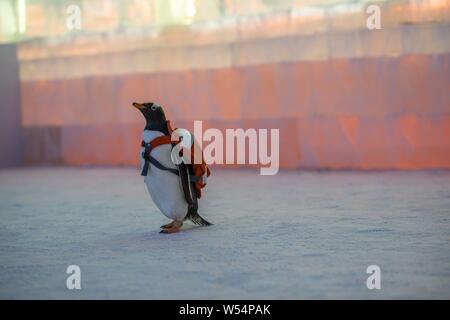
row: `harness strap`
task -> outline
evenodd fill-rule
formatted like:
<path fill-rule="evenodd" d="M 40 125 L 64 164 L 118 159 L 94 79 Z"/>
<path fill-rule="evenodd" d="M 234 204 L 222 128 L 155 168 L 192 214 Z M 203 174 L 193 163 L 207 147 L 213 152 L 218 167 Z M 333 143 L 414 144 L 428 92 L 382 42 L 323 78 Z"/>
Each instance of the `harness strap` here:
<path fill-rule="evenodd" d="M 158 167 L 163 167 L 167 169 L 169 169 L 163 166 L 155 159 L 150 155 L 151 151 L 156 147 L 165 144 L 170 144 L 171 142 L 171 137 L 169 136 L 160 136 L 147 143 L 143 141 L 141 142 L 141 146 L 144 147 L 144 152 L 143 150 L 142 156 L 145 162 L 141 173 L 141 176 L 147 176 L 150 162 L 151 163 Z"/>
<path fill-rule="evenodd" d="M 169 168 L 160 163 L 160 162 L 150 155 L 148 155 L 148 158 L 149 162 L 159 169 L 162 170 L 171 172 L 176 175 L 179 176 L 179 173 L 177 169 Z M 145 172 L 146 174 L 144 175 L 147 175 L 147 171 Z"/>
<path fill-rule="evenodd" d="M 150 143 L 146 143 L 142 140 L 141 146 L 144 147 L 144 151 L 142 152 L 142 156 L 144 160 L 144 164 L 142 169 L 141 176 L 147 176 L 148 171 L 150 163 L 151 163 L 156 167 L 162 170 L 169 171 L 173 173 L 178 174 L 178 171 L 174 169 L 168 168 L 163 165 L 153 157 L 150 154 L 153 149 L 158 146 L 164 144 L 166 144 L 166 136 L 162 136 L 154 139 Z M 160 138 L 162 139 L 157 139 Z"/>
<path fill-rule="evenodd" d="M 171 172 L 179 176 L 178 170 L 171 168 L 166 167 L 153 157 L 151 155 L 151 151 L 158 146 L 166 144 L 172 144 L 171 137 L 172 136 L 168 136 L 164 135 L 166 136 L 161 136 L 157 137 L 148 143 L 144 141 L 141 142 L 141 146 L 144 147 L 144 152 L 143 150 L 142 156 L 145 162 L 140 176 L 147 176 L 148 171 L 150 163 L 159 169 L 162 170 Z"/>
<path fill-rule="evenodd" d="M 141 146 L 144 147 L 144 152 L 143 150 L 142 156 L 145 162 L 140 176 L 147 176 L 150 163 L 154 165 L 157 168 L 164 171 L 168 171 L 178 176 L 180 175 L 178 169 L 169 168 L 165 166 L 152 156 L 151 155 L 151 151 L 156 147 L 165 144 L 172 144 L 171 136 L 160 136 L 147 143 L 144 141 L 141 142 Z M 199 177 L 193 175 L 189 175 L 190 181 L 195 184 L 199 181 Z"/>
<path fill-rule="evenodd" d="M 157 137 L 148 143 L 147 143 L 144 141 L 141 142 L 141 146 L 144 147 L 148 146 L 146 145 L 151 145 L 151 149 L 164 144 L 170 144 L 172 143 L 171 138 L 171 136 L 169 136 L 163 135 L 165 136 L 161 136 Z"/>
<path fill-rule="evenodd" d="M 149 160 L 148 162 L 144 155 L 144 152 L 143 154 L 144 160 L 145 160 L 143 168 L 141 174 L 141 176 L 147 176 L 148 171 L 149 167 Z"/>

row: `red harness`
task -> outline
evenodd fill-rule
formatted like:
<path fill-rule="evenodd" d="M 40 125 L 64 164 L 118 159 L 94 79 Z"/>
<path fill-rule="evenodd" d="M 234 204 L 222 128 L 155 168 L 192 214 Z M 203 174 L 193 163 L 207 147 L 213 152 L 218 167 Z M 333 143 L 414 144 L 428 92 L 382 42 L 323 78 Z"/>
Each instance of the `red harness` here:
<path fill-rule="evenodd" d="M 162 145 L 169 144 L 175 145 L 180 141 L 172 141 L 172 137 L 171 137 L 173 130 L 170 125 L 170 121 L 166 121 L 167 128 L 169 133 L 169 135 L 160 136 L 155 138 L 151 141 L 147 143 L 142 141 L 141 145 L 144 149 L 142 156 L 145 161 L 141 174 L 143 176 L 147 176 L 148 169 L 150 163 L 156 167 L 161 170 L 168 171 L 179 176 L 181 175 L 177 169 L 169 168 L 160 163 L 158 160 L 151 156 L 151 151 L 155 148 Z M 196 197 L 201 199 L 201 189 L 206 186 L 206 177 L 210 177 L 210 171 L 203 159 L 203 153 L 202 156 L 202 164 L 194 164 L 194 152 L 203 152 L 198 148 L 196 148 L 196 143 L 194 142 L 191 148 L 191 162 L 192 164 L 190 176 L 190 182 L 194 183 L 195 187 Z"/>

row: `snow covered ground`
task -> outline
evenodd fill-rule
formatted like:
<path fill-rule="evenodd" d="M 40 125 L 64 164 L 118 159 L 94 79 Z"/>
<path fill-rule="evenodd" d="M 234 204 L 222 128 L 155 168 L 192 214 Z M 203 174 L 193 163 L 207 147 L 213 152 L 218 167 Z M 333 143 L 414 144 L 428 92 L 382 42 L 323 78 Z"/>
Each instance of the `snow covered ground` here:
<path fill-rule="evenodd" d="M 216 225 L 201 228 L 186 224 L 182 232 L 172 235 L 158 234 L 159 226 L 167 221 L 152 203 L 137 169 L 119 168 L 27 168 L 0 171 L 0 298 L 100 298 L 238 299 L 253 298 L 295 299 L 300 298 L 450 298 L 450 171 L 395 172 L 318 172 L 284 171 L 275 176 L 260 176 L 257 171 L 214 171 L 201 206 L 201 214 Z M 81 290 L 67 290 L 65 269 L 72 263 L 81 267 Z M 367 290 L 366 285 L 366 267 L 374 264 L 381 268 L 381 290 Z"/>

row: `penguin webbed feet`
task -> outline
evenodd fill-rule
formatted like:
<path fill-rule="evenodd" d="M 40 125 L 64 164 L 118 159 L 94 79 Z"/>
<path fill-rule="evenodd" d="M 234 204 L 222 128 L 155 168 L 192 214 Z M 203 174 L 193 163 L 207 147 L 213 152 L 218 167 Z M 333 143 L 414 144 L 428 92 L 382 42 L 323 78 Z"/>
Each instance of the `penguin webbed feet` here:
<path fill-rule="evenodd" d="M 180 231 L 183 224 L 182 222 L 174 221 L 171 222 L 171 223 L 161 226 L 162 230 L 158 233 L 168 234 L 169 233 L 175 233 Z"/>
<path fill-rule="evenodd" d="M 161 226 L 160 228 L 162 229 L 166 229 L 172 227 L 175 221 L 173 221 L 169 223 Z"/>

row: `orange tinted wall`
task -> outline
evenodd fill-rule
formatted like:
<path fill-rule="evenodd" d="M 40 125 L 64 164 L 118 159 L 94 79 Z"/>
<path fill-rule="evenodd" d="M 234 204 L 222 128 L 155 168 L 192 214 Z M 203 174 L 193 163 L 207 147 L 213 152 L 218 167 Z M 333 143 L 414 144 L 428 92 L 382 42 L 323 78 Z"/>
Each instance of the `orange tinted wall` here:
<path fill-rule="evenodd" d="M 414 169 L 423 168 L 450 168 L 450 54 L 411 54 L 398 57 L 349 58 L 318 61 L 278 62 L 250 66 L 150 73 L 94 76 L 70 79 L 32 80 L 22 82 L 22 109 L 26 140 L 26 162 L 31 163 L 61 163 L 65 164 L 136 165 L 143 119 L 130 105 L 132 101 L 156 101 L 165 107 L 167 115 L 177 127 L 192 127 L 192 120 L 205 120 L 204 127 L 231 128 L 280 128 L 280 162 L 282 168 L 346 168 L 377 169 L 400 168 Z"/>

